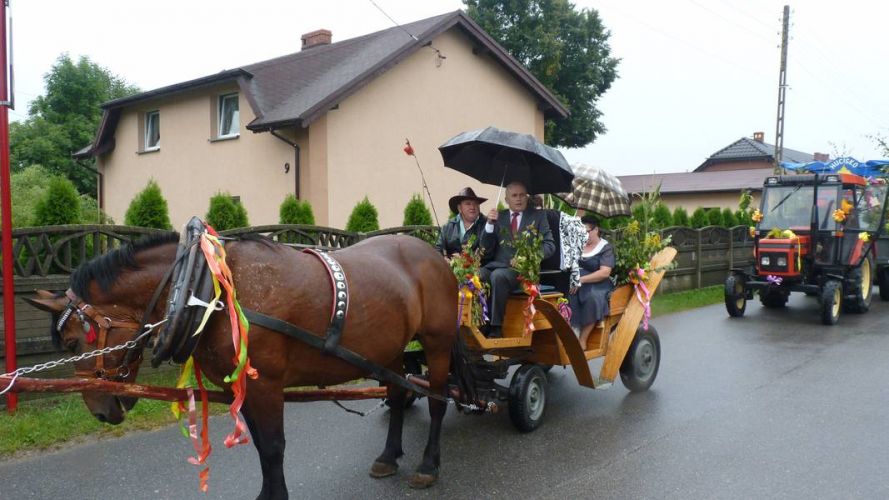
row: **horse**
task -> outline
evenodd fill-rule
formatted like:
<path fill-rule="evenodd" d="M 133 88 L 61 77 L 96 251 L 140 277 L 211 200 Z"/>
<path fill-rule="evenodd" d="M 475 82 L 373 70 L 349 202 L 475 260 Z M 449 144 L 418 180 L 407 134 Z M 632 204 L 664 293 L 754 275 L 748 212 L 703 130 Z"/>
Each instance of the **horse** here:
<path fill-rule="evenodd" d="M 457 280 L 444 259 L 429 244 L 410 236 L 378 236 L 330 253 L 341 264 L 350 288 L 350 302 L 340 344 L 376 364 L 403 375 L 404 346 L 416 337 L 424 349 L 430 393 L 445 396 L 451 366 L 459 364 L 464 353 L 457 327 Z M 164 300 L 157 300 L 153 311 L 145 312 L 157 287 L 163 287 L 160 297 L 168 295 L 171 286 L 160 284 L 177 256 L 178 234 L 167 233 L 127 244 L 81 265 L 71 274 L 69 290 L 65 294 L 40 291 L 29 303 L 53 314 L 53 340 L 76 353 L 95 350 L 97 342 L 84 332 L 106 323 L 106 346 L 116 346 L 133 340 L 144 315 L 152 322 L 164 317 Z M 263 480 L 258 498 L 287 498 L 283 466 L 285 443 L 283 428 L 284 388 L 298 386 L 330 386 L 361 378 L 365 373 L 348 363 L 276 331 L 251 324 L 248 335 L 250 364 L 260 373 L 257 379 L 249 379 L 241 412 L 259 456 Z M 261 237 L 225 242 L 227 257 L 240 305 L 321 335 L 328 325 L 334 293 L 327 270 L 319 258 Z M 220 387 L 228 387 L 223 378 L 232 371 L 235 351 L 227 314 L 213 313 L 192 354 L 207 378 Z M 380 478 L 396 474 L 402 451 L 402 428 L 407 390 L 390 383 L 387 387 L 390 417 L 385 447 L 370 468 L 370 476 Z M 422 459 L 409 479 L 411 488 L 430 487 L 439 478 L 441 426 L 447 403 L 444 398 L 429 397 L 430 429 Z M 130 382 L 135 381 L 141 356 L 129 367 L 124 366 L 124 349 L 97 357 L 102 366 L 115 368 L 96 370 L 96 360 L 80 360 L 75 366 L 78 373 Z M 83 392 L 84 403 L 98 420 L 118 425 L 137 399 Z M 71 318 L 61 318 L 74 298 L 81 303 Z M 467 384 L 471 374 L 454 368 L 459 385 Z"/>

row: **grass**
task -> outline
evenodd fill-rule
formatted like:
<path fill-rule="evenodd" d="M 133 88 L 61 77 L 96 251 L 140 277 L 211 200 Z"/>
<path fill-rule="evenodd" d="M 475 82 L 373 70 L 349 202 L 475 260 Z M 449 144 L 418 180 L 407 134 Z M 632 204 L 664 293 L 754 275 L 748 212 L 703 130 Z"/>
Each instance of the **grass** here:
<path fill-rule="evenodd" d="M 114 426 L 101 423 L 90 414 L 79 394 L 61 395 L 62 396 L 20 402 L 17 413 L 13 416 L 0 412 L 0 460 L 32 452 L 55 448 L 67 443 L 120 436 L 135 430 L 150 430 L 175 423 L 168 402 L 143 399 L 130 411 L 122 424 Z M 656 295 L 652 303 L 652 316 L 658 316 L 723 302 L 723 287 L 719 285 L 700 289 Z M 141 376 L 138 383 L 170 387 L 174 386 L 178 376 L 176 370 L 167 370 Z M 211 404 L 211 412 L 215 414 L 225 413 L 227 405 Z"/>
<path fill-rule="evenodd" d="M 661 294 L 657 293 L 652 301 L 652 316 L 656 316 L 673 313 L 714 304 L 722 303 L 724 299 L 723 285 L 716 285 L 699 289 L 671 293 Z"/>
<path fill-rule="evenodd" d="M 165 401 L 141 399 L 128 414 L 124 422 L 115 426 L 101 423 L 91 415 L 79 394 L 66 394 L 55 397 L 20 402 L 15 415 L 11 416 L 4 411 L 0 416 L 0 460 L 31 452 L 55 448 L 63 444 L 123 435 L 134 430 L 148 430 L 172 424 L 175 420 L 170 409 L 170 403 Z M 139 377 L 140 384 L 174 387 L 179 374 L 174 369 Z M 228 406 L 211 403 L 211 413 L 223 413 Z"/>

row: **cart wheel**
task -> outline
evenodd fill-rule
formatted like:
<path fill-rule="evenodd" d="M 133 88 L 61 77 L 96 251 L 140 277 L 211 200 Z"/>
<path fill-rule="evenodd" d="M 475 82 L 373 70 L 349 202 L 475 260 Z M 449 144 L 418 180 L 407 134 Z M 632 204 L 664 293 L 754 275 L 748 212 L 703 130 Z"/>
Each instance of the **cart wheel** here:
<path fill-rule="evenodd" d="M 789 297 L 789 292 L 778 289 L 764 289 L 760 291 L 760 300 L 762 305 L 767 308 L 781 308 L 785 306 Z"/>
<path fill-rule="evenodd" d="M 832 325 L 836 324 L 839 318 L 842 304 L 842 286 L 840 282 L 832 279 L 827 281 L 824 285 L 822 290 L 821 311 L 821 315 L 822 323 L 826 325 Z"/>
<path fill-rule="evenodd" d="M 536 429 L 542 422 L 546 400 L 546 389 L 547 381 L 544 372 L 537 364 L 526 364 L 519 367 L 510 383 L 508 397 L 510 418 L 518 430 L 522 432 L 530 432 Z"/>
<path fill-rule="evenodd" d="M 881 299 L 885 301 L 889 301 L 889 268 L 878 269 L 877 278 L 879 289 Z"/>
<path fill-rule="evenodd" d="M 872 272 L 873 268 L 871 257 L 867 256 L 862 262 L 860 266 L 852 271 L 851 276 L 851 281 L 854 292 L 854 299 L 849 301 L 847 305 L 851 312 L 864 313 L 868 311 L 872 300 L 872 286 L 873 276 Z"/>
<path fill-rule="evenodd" d="M 724 291 L 725 301 L 725 306 L 730 317 L 742 317 L 746 309 L 746 302 L 745 281 L 743 277 L 735 274 L 731 274 L 726 278 Z"/>
<path fill-rule="evenodd" d="M 655 328 L 650 323 L 647 331 L 640 326 L 620 368 L 620 375 L 624 386 L 632 392 L 646 391 L 653 383 L 658 373 L 661 352 L 660 347 L 659 337 Z"/>

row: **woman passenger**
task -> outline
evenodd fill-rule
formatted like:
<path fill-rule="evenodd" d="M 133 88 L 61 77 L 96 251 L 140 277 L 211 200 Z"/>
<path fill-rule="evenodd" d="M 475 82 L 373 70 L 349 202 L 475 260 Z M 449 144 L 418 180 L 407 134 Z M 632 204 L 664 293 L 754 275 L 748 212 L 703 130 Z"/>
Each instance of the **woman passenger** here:
<path fill-rule="evenodd" d="M 569 292 L 569 304 L 572 310 L 571 321 L 572 325 L 579 330 L 581 347 L 585 350 L 591 333 L 597 323 L 609 314 L 609 292 L 614 288 L 610 276 L 611 272 L 615 265 L 615 259 L 613 247 L 609 242 L 600 237 L 599 225 L 597 219 L 591 215 L 586 215 L 581 218 L 587 232 L 587 239 L 578 262 L 580 270 L 580 286 L 571 288 Z"/>

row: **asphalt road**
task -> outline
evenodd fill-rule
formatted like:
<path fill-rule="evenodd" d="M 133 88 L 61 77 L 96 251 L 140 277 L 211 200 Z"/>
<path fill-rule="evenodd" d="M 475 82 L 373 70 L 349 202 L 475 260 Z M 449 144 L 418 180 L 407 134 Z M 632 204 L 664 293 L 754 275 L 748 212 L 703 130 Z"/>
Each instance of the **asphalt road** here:
<path fill-rule="evenodd" d="M 885 432 L 889 416 L 889 305 L 876 298 L 869 314 L 845 314 L 836 327 L 821 326 L 815 299 L 795 294 L 786 310 L 767 310 L 752 301 L 745 319 L 729 319 L 721 305 L 657 318 L 653 322 L 662 337 L 662 361 L 657 381 L 648 393 L 630 394 L 619 382 L 609 389 L 593 391 L 578 386 L 571 373 L 555 367 L 550 374 L 545 423 L 535 432 L 521 435 L 512 427 L 506 410 L 494 415 L 464 416 L 450 409 L 444 425 L 441 482 L 428 491 L 409 490 L 405 478 L 418 462 L 426 439 L 428 417 L 424 402 L 408 411 L 402 469 L 396 477 L 374 481 L 366 473 L 383 446 L 387 417 L 383 410 L 363 419 L 343 412 L 329 403 L 291 404 L 286 415 L 287 448 L 285 468 L 292 498 L 517 498 L 889 498 L 889 433 Z M 221 440 L 231 426 L 225 416 L 211 419 L 213 452 L 209 495 L 198 492 L 196 470 L 184 460 L 191 448 L 175 427 L 79 446 L 43 456 L 0 463 L 0 499 L 53 498 L 254 498 L 262 479 L 253 445 L 225 450 Z M 352 402 L 353 407 L 368 409 L 373 402 Z"/>

